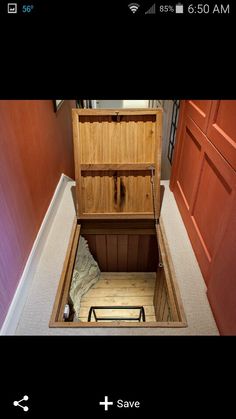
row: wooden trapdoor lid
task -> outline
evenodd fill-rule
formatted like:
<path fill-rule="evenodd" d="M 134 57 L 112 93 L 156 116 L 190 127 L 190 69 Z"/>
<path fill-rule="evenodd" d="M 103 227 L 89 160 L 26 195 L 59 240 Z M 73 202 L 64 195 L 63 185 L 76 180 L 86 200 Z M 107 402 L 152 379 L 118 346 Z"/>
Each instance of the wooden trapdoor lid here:
<path fill-rule="evenodd" d="M 129 219 L 136 218 L 159 218 L 160 210 L 160 180 L 161 158 L 162 108 L 156 109 L 73 109 L 73 131 L 75 166 L 77 213 L 78 218 L 101 218 L 105 219 L 114 218 L 125 218 Z"/>

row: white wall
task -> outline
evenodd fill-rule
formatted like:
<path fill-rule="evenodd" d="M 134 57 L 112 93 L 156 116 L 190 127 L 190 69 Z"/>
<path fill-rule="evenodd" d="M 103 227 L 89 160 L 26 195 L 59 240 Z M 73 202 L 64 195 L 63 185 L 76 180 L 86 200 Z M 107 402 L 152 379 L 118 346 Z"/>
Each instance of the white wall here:
<path fill-rule="evenodd" d="M 148 108 L 149 104 L 149 100 L 123 100 L 123 107 L 126 108 Z"/>
<path fill-rule="evenodd" d="M 96 100 L 96 108 L 100 109 L 101 108 L 107 109 L 112 108 L 122 108 L 123 106 L 123 100 Z"/>
<path fill-rule="evenodd" d="M 110 108 L 148 108 L 149 106 L 149 100 L 93 100 L 93 107 L 99 108 L 105 108 L 103 109 Z"/>

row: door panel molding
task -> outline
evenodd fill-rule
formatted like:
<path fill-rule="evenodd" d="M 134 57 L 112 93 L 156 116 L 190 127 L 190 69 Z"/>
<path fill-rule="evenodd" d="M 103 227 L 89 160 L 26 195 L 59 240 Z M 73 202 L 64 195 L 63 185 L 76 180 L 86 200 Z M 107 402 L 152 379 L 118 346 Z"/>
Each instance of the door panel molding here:
<path fill-rule="evenodd" d="M 220 152 L 233 168 L 236 171 L 236 126 L 235 122 L 236 116 L 236 101 L 234 100 L 229 101 L 215 100 L 212 105 L 207 131 L 207 135 L 209 139 L 217 149 Z"/>

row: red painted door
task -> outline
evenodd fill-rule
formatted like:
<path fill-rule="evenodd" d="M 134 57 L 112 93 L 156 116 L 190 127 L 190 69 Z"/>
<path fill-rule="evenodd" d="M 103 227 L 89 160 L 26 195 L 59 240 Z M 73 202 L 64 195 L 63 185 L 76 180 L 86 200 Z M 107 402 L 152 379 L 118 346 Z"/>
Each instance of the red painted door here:
<path fill-rule="evenodd" d="M 236 100 L 219 100 L 213 102 L 211 110 L 209 122 L 207 130 L 207 135 L 210 140 L 229 163 L 236 171 Z"/>
<path fill-rule="evenodd" d="M 187 229 L 205 280 L 207 284 L 209 280 L 209 270 L 211 262 L 217 250 L 219 243 L 228 221 L 229 213 L 233 204 L 233 200 L 236 187 L 236 173 L 215 148 L 194 122 L 190 118 L 186 116 L 181 135 L 181 148 L 178 169 L 174 189 L 175 197 Z"/>
<path fill-rule="evenodd" d="M 212 262 L 209 285 L 207 293 L 211 305 L 221 334 L 228 335 L 236 335 L 236 264 L 235 260 L 236 256 L 236 198 L 234 193 L 234 202 L 227 227 L 223 236 L 219 247 Z"/>
<path fill-rule="evenodd" d="M 236 334 L 236 182 L 235 159 L 236 129 L 236 120 L 234 116 L 236 109 L 236 101 L 210 101 L 205 107 L 205 115 L 207 115 L 206 109 L 211 110 L 208 114 L 208 122 L 205 126 L 206 119 L 198 119 L 196 111 L 190 112 L 191 101 L 183 101 L 181 108 L 172 175 L 170 184 L 174 194 L 202 272 L 208 288 L 208 295 L 217 323 L 222 334 Z"/>
<path fill-rule="evenodd" d="M 211 107 L 212 105 L 212 101 L 208 100 L 190 100 L 186 101 L 186 115 L 188 115 L 201 129 L 204 133 L 206 132 L 210 114 Z"/>

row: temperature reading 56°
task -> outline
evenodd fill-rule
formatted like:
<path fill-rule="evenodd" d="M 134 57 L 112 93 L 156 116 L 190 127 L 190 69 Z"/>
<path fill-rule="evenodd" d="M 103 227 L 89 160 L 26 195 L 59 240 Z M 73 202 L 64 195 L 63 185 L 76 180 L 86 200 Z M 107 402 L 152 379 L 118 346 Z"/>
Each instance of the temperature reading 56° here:
<path fill-rule="evenodd" d="M 22 8 L 22 12 L 25 13 L 31 13 L 34 7 L 34 5 L 23 5 Z"/>

